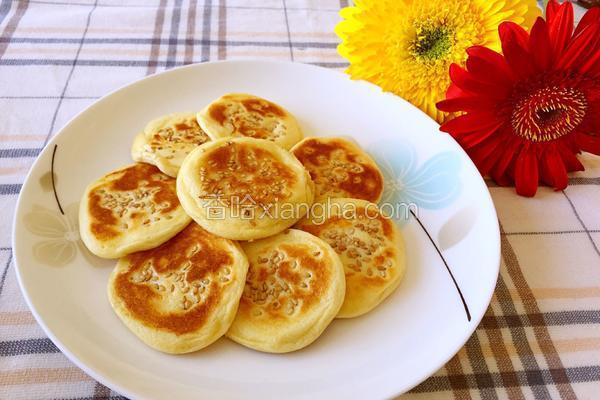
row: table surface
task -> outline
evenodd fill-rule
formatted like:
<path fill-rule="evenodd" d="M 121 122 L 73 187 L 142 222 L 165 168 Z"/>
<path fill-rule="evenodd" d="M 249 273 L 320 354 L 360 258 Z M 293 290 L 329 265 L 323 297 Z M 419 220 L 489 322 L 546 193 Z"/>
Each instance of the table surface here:
<path fill-rule="evenodd" d="M 40 0 L 22 1 L 0 0 L 0 271 L 0 399 L 112 399 L 123 398 L 89 377 L 60 353 L 35 322 L 24 301 L 17 284 L 11 250 L 11 224 L 17 197 L 26 173 L 45 143 L 74 115 L 113 89 L 152 73 L 194 62 L 242 58 L 284 60 L 315 64 L 343 71 L 347 63 L 336 53 L 337 38 L 333 33 L 340 8 L 347 5 L 347 0 L 207 0 L 199 2 L 184 0 Z M 433 376 L 401 398 L 443 398 L 518 398 L 586 399 L 599 398 L 600 369 L 600 158 L 583 154 L 581 158 L 587 171 L 572 175 L 569 188 L 561 192 L 542 187 L 534 199 L 518 197 L 512 189 L 488 184 L 501 221 L 502 266 L 495 294 L 479 328 L 459 353 Z"/>

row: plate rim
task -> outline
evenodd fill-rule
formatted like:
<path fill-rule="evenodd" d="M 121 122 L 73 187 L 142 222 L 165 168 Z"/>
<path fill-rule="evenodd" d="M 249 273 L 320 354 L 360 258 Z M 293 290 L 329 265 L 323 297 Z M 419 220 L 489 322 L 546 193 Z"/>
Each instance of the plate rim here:
<path fill-rule="evenodd" d="M 318 70 L 332 74 L 344 74 L 334 70 L 313 64 L 276 60 L 247 59 L 223 60 L 195 63 L 153 73 L 120 86 L 108 92 L 77 113 L 64 124 L 45 145 L 40 151 L 25 177 L 15 205 L 15 209 L 12 221 L 11 237 L 12 254 L 18 285 L 28 307 L 38 325 L 58 349 L 74 364 L 95 380 L 112 390 L 131 399 L 148 398 L 138 393 L 134 393 L 110 377 L 102 375 L 89 367 L 77 356 L 50 330 L 37 310 L 33 305 L 28 291 L 23 281 L 16 250 L 18 246 L 16 237 L 17 219 L 21 212 L 24 189 L 30 185 L 30 177 L 44 156 L 68 127 L 83 114 L 88 112 L 118 92 L 154 79 L 186 69 L 201 68 L 208 65 L 225 64 L 257 64 L 301 67 Z M 385 398 L 394 397 L 407 392 L 426 380 L 441 368 L 460 351 L 475 332 L 489 307 L 496 288 L 501 266 L 501 240 L 500 227 L 494 202 L 482 176 L 477 174 L 477 183 L 484 195 L 487 204 L 482 204 L 492 212 L 494 224 L 494 252 L 497 260 L 494 264 L 494 281 L 490 293 L 486 296 L 485 307 L 480 315 L 473 315 L 467 326 L 465 337 L 459 341 L 457 346 L 452 349 L 439 365 L 432 365 L 423 376 L 416 377 L 409 381 L 405 381 L 404 386 L 384 393 Z M 403 98 L 392 93 L 383 91 L 380 87 L 370 82 L 362 80 L 354 80 L 347 76 L 348 80 L 372 87 L 379 91 L 379 95 L 390 96 L 403 103 L 417 112 L 424 115 L 437 125 L 426 113 Z M 469 165 L 477 171 L 477 168 L 463 148 L 451 137 L 455 151 L 461 152 Z"/>

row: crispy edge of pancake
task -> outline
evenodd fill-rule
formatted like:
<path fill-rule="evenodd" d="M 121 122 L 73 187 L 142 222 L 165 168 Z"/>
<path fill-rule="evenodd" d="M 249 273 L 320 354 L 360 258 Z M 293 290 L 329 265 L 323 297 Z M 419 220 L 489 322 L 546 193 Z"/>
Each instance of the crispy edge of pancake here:
<path fill-rule="evenodd" d="M 377 204 L 381 200 L 384 190 L 384 177 L 378 165 L 370 155 L 353 140 L 346 137 L 336 136 L 327 137 L 315 136 L 306 137 L 294 145 L 290 150 L 291 153 L 299 159 L 295 152 L 302 148 L 308 141 L 317 140 L 326 143 L 340 140 L 354 152 L 366 160 L 366 164 L 373 168 L 377 173 L 381 182 L 381 187 L 374 197 L 363 199 Z M 315 201 L 322 201 L 328 198 L 356 198 L 354 197 L 349 197 L 350 193 L 346 193 L 345 197 L 332 197 L 328 195 L 322 195 L 318 193 L 318 188 L 315 191 Z"/>
<path fill-rule="evenodd" d="M 182 230 L 190 223 L 191 219 L 186 213 L 181 205 L 171 213 L 173 218 L 169 220 L 163 219 L 142 230 L 128 230 L 126 234 L 120 234 L 116 238 L 106 241 L 102 241 L 97 239 L 90 229 L 91 223 L 88 208 L 90 192 L 99 186 L 107 182 L 106 177 L 111 174 L 126 169 L 136 164 L 130 164 L 114 170 L 102 176 L 87 186 L 82 196 L 79 207 L 79 230 L 81 239 L 90 252 L 102 258 L 119 258 L 131 253 L 154 248 L 170 239 Z"/>
<path fill-rule="evenodd" d="M 158 117 L 148 122 L 145 127 L 143 131 L 147 139 L 149 139 L 158 131 L 165 128 L 181 122 L 182 120 L 186 120 L 194 122 L 197 122 L 196 116 L 196 112 L 175 112 Z"/>
<path fill-rule="evenodd" d="M 353 291 L 354 295 L 349 295 L 349 291 L 353 289 L 353 280 L 346 279 L 346 296 L 343 304 L 336 318 L 353 318 L 367 313 L 375 308 L 397 289 L 405 276 L 406 268 L 406 249 L 402 235 L 396 223 L 390 219 L 393 237 L 387 239 L 396 250 L 395 265 L 397 272 L 393 279 L 389 281 L 384 285 L 375 287 L 371 285 L 367 291 Z M 338 204 L 342 206 L 345 204 L 352 203 L 358 207 L 374 206 L 380 214 L 379 207 L 374 203 L 362 199 L 342 198 L 332 198 L 328 200 L 333 204 Z M 315 225 L 309 218 L 305 217 L 294 226 L 298 229 L 302 229 L 307 225 Z M 328 218 L 339 215 L 338 212 L 328 214 Z M 362 293 L 362 295 L 357 297 L 357 293 Z"/>
<path fill-rule="evenodd" d="M 266 139 L 273 142 L 286 150 L 290 150 L 295 144 L 302 140 L 303 134 L 301 129 L 295 117 L 286 109 L 280 105 L 270 100 L 250 94 L 242 93 L 228 93 L 211 102 L 206 107 L 196 114 L 197 120 L 202 129 L 214 140 L 225 137 L 233 136 L 233 132 L 229 130 L 209 115 L 210 107 L 216 105 L 221 104 L 227 101 L 233 101 L 238 102 L 244 99 L 256 99 L 266 101 L 276 106 L 282 110 L 285 115 L 277 117 L 282 121 L 286 128 L 286 134 L 282 137 L 274 140 Z M 248 136 L 240 135 L 243 138 Z"/>
<path fill-rule="evenodd" d="M 279 323 L 274 322 L 257 324 L 242 315 L 239 311 L 226 336 L 235 342 L 258 351 L 273 353 L 284 353 L 299 350 L 313 343 L 325 330 L 337 315 L 343 303 L 346 285 L 343 266 L 339 257 L 327 242 L 306 232 L 294 229 L 290 229 L 275 236 L 251 242 L 242 242 L 242 248 L 247 255 L 250 263 L 263 248 L 274 247 L 282 243 L 304 243 L 311 242 L 324 251 L 324 255 L 330 260 L 327 264 L 330 269 L 331 277 L 326 294 L 313 305 L 307 314 L 300 315 L 289 322 Z"/>
<path fill-rule="evenodd" d="M 131 156 L 134 161 L 147 163 L 155 165 L 164 173 L 172 177 L 176 177 L 178 173 L 180 166 L 150 150 L 145 147 L 148 146 L 153 134 L 157 131 L 166 127 L 173 125 L 182 120 L 190 120 L 197 123 L 196 114 L 192 112 L 183 112 L 168 114 L 150 121 L 146 126 L 143 131 L 136 135 L 132 144 L 131 151 Z M 212 139 L 207 134 L 210 140 Z"/>
<path fill-rule="evenodd" d="M 179 335 L 175 333 L 151 327 L 135 318 L 118 295 L 115 288 L 115 280 L 119 274 L 128 270 L 129 264 L 126 257 L 120 259 L 110 276 L 107 287 L 108 298 L 112 308 L 119 318 L 131 332 L 147 345 L 162 352 L 173 354 L 182 354 L 199 350 L 213 343 L 225 334 L 234 320 L 238 307 L 240 298 L 244 289 L 246 275 L 248 268 L 248 261 L 240 246 L 237 242 L 221 238 L 217 239 L 227 241 L 231 245 L 230 252 L 235 260 L 231 268 L 235 273 L 236 279 L 226 298 L 221 298 L 217 312 L 211 314 L 207 321 L 200 328 L 195 331 Z"/>
<path fill-rule="evenodd" d="M 201 226 L 208 231 L 219 236 L 234 240 L 248 240 L 259 239 L 274 235 L 288 228 L 298 221 L 304 214 L 297 215 L 296 218 L 280 219 L 267 217 L 255 220 L 255 227 L 248 220 L 237 218 L 209 219 L 206 214 L 206 207 L 202 206 L 199 201 L 195 201 L 195 194 L 199 186 L 199 182 L 194 182 L 194 175 L 200 158 L 206 153 L 223 145 L 230 141 L 258 145 L 263 149 L 270 147 L 282 163 L 290 167 L 301 181 L 301 186 L 292 191 L 294 197 L 285 201 L 295 204 L 306 203 L 310 207 L 314 200 L 314 185 L 308 172 L 293 155 L 267 140 L 242 137 L 236 138 L 222 138 L 208 142 L 193 150 L 183 163 L 177 178 L 177 194 L 181 204 L 189 216 Z M 261 215 L 262 211 L 257 209 L 256 213 Z"/>
<path fill-rule="evenodd" d="M 163 157 L 159 157 L 154 153 L 146 149 L 148 142 L 143 131 L 136 135 L 132 144 L 131 151 L 131 155 L 132 159 L 136 162 L 141 162 L 151 164 L 156 166 L 162 172 L 172 177 L 176 177 L 178 168 L 172 169 L 169 164 L 166 164 L 159 161 Z"/>

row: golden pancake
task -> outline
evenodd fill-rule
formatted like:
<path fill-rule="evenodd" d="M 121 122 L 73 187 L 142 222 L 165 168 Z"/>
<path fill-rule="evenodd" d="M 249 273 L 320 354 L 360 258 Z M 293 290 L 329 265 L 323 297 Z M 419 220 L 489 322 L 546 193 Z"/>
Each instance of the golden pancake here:
<path fill-rule="evenodd" d="M 302 139 L 302 133 L 296 119 L 286 110 L 280 106 L 263 98 L 247 94 L 227 94 L 209 104 L 205 109 L 198 113 L 197 118 L 200 125 L 208 134 L 211 138 L 216 139 L 224 137 L 247 137 L 270 140 L 287 150 Z"/>
<path fill-rule="evenodd" d="M 329 205 L 323 204 L 326 213 L 319 215 L 313 213 L 312 219 L 303 219 L 295 226 L 328 242 L 340 257 L 345 268 L 346 284 L 345 301 L 337 317 L 344 318 L 355 317 L 364 314 L 376 307 L 398 287 L 405 271 L 405 251 L 402 237 L 395 223 L 390 219 L 382 215 L 376 205 L 363 200 L 341 198 L 328 200 Z"/>
<path fill-rule="evenodd" d="M 289 352 L 303 348 L 317 339 L 337 314 L 344 298 L 345 284 L 343 267 L 339 258 L 327 243 L 313 235 L 297 230 L 288 230 L 278 235 L 264 239 L 241 244 L 250 264 L 244 290 L 236 317 L 226 336 L 243 345 L 256 350 L 277 353 Z"/>
<path fill-rule="evenodd" d="M 219 236 L 236 240 L 246 240 L 262 238 L 276 234 L 291 226 L 305 214 L 313 201 L 313 184 L 307 171 L 291 154 L 270 141 L 250 138 L 225 138 L 205 143 L 190 153 L 182 165 L 177 180 L 177 193 L 182 205 L 188 214 L 199 224 L 207 230 Z"/>
<path fill-rule="evenodd" d="M 293 147 L 291 151 L 305 167 L 309 172 L 315 184 L 316 190 L 315 198 L 319 200 L 330 197 L 335 198 L 356 198 L 378 203 L 383 192 L 383 176 L 375 162 L 361 149 L 354 143 L 343 138 L 331 137 L 310 137 L 303 140 Z"/>
<path fill-rule="evenodd" d="M 158 170 L 154 165 L 138 163 L 121 168 L 102 177 L 88 186 L 80 202 L 79 217 L 81 238 L 91 252 L 103 258 L 117 258 L 133 252 L 153 248 L 168 240 L 184 228 L 191 220 L 181 206 L 176 194 L 176 181 Z"/>
<path fill-rule="evenodd" d="M 131 152 L 132 158 L 136 161 L 149 163 L 157 166 L 161 171 L 170 176 L 175 177 L 184 159 L 195 147 L 206 142 L 210 139 L 200 127 L 194 113 L 173 113 L 151 121 L 146 127 L 143 132 L 137 135 L 132 146 Z"/>
<path fill-rule="evenodd" d="M 108 294 L 111 305 L 124 324 L 146 344 L 158 350 L 169 353 L 185 353 L 198 350 L 214 342 L 228 330 L 235 316 L 243 289 L 248 267 L 248 260 L 237 243 L 211 234 L 192 222 L 184 230 L 168 241 L 155 249 L 134 253 L 120 259 L 109 280 Z"/>

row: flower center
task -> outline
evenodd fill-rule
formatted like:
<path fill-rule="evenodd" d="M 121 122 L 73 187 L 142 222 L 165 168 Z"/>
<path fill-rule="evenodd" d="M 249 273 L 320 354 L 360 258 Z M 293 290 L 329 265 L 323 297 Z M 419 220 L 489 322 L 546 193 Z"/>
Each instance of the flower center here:
<path fill-rule="evenodd" d="M 64 235 L 64 239 L 70 242 L 74 242 L 79 240 L 79 235 L 77 232 L 73 231 L 66 231 Z"/>
<path fill-rule="evenodd" d="M 404 191 L 405 187 L 404 183 L 403 183 L 402 179 L 391 179 L 385 183 L 389 184 L 390 188 L 393 192 L 400 192 Z"/>
<path fill-rule="evenodd" d="M 434 27 L 423 27 L 417 28 L 417 34 L 415 39 L 412 44 L 412 50 L 416 57 L 425 60 L 437 60 L 448 54 L 452 46 L 451 33 L 447 27 L 443 26 L 436 26 Z"/>
<path fill-rule="evenodd" d="M 530 94 L 518 101 L 512 112 L 511 120 L 514 133 L 523 138 L 536 142 L 544 142 L 554 140 L 570 133 L 583 121 L 587 107 L 587 102 L 583 93 L 573 88 L 545 87 Z"/>

